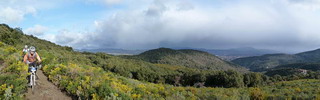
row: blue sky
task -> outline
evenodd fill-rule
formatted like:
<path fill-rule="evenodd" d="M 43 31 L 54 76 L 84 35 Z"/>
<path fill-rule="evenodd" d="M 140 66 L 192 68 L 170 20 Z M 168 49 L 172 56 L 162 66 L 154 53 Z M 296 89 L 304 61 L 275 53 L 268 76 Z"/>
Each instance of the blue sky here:
<path fill-rule="evenodd" d="M 68 0 L 0 0 L 0 23 L 5 23 L 13 27 L 21 27 L 26 34 L 31 34 L 43 39 L 51 41 L 61 45 L 71 46 L 78 49 L 87 48 L 112 48 L 135 49 L 147 49 L 161 47 L 184 47 L 205 48 L 209 49 L 220 48 L 252 47 L 266 49 L 272 49 L 287 52 L 295 52 L 320 48 L 320 18 L 320 0 Z"/>
<path fill-rule="evenodd" d="M 105 4 L 101 4 L 93 2 L 60 2 L 62 3 L 55 4 L 54 7 L 48 8 L 40 8 L 34 13 L 36 14 L 29 13 L 31 14 L 25 14 L 24 19 L 20 22 L 14 23 L 10 23 L 9 21 L 9 24 L 13 26 L 22 27 L 23 29 L 27 29 L 34 26 L 35 25 L 40 25 L 49 28 L 46 32 L 46 33 L 51 34 L 56 34 L 59 30 L 64 29 L 71 29 L 75 31 L 93 30 L 94 26 L 93 25 L 95 20 L 98 20 L 109 13 L 111 13 L 115 10 L 122 9 L 124 9 L 124 7 L 118 6 L 106 6 Z"/>

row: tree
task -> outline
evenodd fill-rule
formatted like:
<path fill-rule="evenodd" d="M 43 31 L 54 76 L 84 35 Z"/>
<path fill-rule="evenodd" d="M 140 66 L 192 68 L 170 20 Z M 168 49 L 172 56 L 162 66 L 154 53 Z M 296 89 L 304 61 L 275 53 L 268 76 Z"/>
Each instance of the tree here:
<path fill-rule="evenodd" d="M 220 87 L 224 87 L 228 88 L 233 87 L 243 87 L 244 85 L 243 81 L 243 77 L 242 74 L 241 74 L 237 72 L 232 70 L 227 70 L 229 71 L 220 71 L 216 73 L 209 73 L 211 74 L 207 75 L 206 86 Z"/>
<path fill-rule="evenodd" d="M 264 81 L 263 76 L 262 74 L 258 73 L 247 73 L 245 74 L 244 75 L 244 82 L 245 86 L 250 87 L 257 87 L 262 85 Z"/>

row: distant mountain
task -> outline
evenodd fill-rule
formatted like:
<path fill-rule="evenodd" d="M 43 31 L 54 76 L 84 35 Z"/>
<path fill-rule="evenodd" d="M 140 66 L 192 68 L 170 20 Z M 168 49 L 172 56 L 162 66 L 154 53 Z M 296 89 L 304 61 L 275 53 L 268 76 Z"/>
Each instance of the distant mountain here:
<path fill-rule="evenodd" d="M 278 53 L 277 51 L 262 49 L 257 49 L 249 47 L 238 48 L 228 49 L 210 49 L 194 48 L 190 48 L 187 47 L 183 48 L 172 48 L 176 50 L 183 49 L 190 49 L 204 51 L 217 56 L 220 58 L 222 58 L 224 60 L 230 61 L 237 58 L 253 56 L 258 56 L 266 54 L 269 54 Z M 121 49 L 109 48 L 105 48 L 103 49 L 80 49 L 76 51 L 84 51 L 96 53 L 97 52 L 102 52 L 114 55 L 136 55 L 148 50 L 143 49 L 139 50 L 131 50 Z"/>
<path fill-rule="evenodd" d="M 257 49 L 249 47 L 244 47 L 242 48 L 237 48 L 229 49 L 221 50 L 217 50 L 211 49 L 213 50 L 207 49 L 202 50 L 213 54 L 214 54 L 218 56 L 258 56 L 266 54 L 279 53 L 276 51 L 264 49 Z"/>
<path fill-rule="evenodd" d="M 244 68 L 236 65 L 229 62 L 223 60 L 209 53 L 203 51 L 188 49 L 177 50 L 166 48 L 158 48 L 160 49 L 155 49 L 144 52 L 138 55 L 132 56 L 128 58 L 131 58 L 138 59 L 153 63 L 166 64 L 173 65 L 177 65 L 189 67 L 202 69 L 221 70 L 227 70 L 231 69 L 241 71 L 247 70 Z"/>
<path fill-rule="evenodd" d="M 309 51 L 291 55 L 292 54 L 271 54 L 260 56 L 248 57 L 232 60 L 232 62 L 248 68 L 253 71 L 264 71 L 267 69 L 273 68 L 280 65 L 290 64 L 297 63 L 320 63 L 320 49 L 316 49 L 318 50 Z"/>
<path fill-rule="evenodd" d="M 118 49 L 108 48 L 104 48 L 106 49 L 80 49 L 76 51 L 80 51 L 83 52 L 83 51 L 96 53 L 97 52 L 102 52 L 114 55 L 136 55 L 141 53 L 147 50 L 132 50 Z"/>
<path fill-rule="evenodd" d="M 266 54 L 270 54 L 279 53 L 278 51 L 269 50 L 265 49 L 257 49 L 250 47 L 243 47 L 241 48 L 224 49 L 209 49 L 193 48 L 175 48 L 178 49 L 190 49 L 199 50 L 207 52 L 211 54 L 213 54 L 225 60 L 230 61 L 234 59 L 240 58 L 242 57 L 259 56 Z"/>

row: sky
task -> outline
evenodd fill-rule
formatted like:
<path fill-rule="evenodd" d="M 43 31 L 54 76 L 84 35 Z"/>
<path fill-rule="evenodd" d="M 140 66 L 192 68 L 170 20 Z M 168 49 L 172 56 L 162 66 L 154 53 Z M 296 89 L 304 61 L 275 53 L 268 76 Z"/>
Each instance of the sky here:
<path fill-rule="evenodd" d="M 220 49 L 244 47 L 252 47 L 262 49 L 270 49 L 285 52 L 297 52 L 316 49 L 320 48 L 320 0 L 0 0 L 0 23 L 5 23 L 12 27 L 18 27 L 22 28 L 25 34 L 33 35 L 40 38 L 65 46 L 70 46 L 76 49 L 118 48 L 125 49 L 148 49 L 162 47 L 172 47 L 170 48 L 184 47 L 214 49 Z"/>

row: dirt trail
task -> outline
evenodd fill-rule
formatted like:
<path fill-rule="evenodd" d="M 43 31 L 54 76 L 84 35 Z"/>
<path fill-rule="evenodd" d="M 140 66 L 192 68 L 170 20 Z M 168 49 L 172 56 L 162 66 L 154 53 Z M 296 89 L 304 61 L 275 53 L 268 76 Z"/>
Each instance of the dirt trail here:
<path fill-rule="evenodd" d="M 26 95 L 26 100 L 71 100 L 73 99 L 65 94 L 66 93 L 61 92 L 59 88 L 58 88 L 52 83 L 48 81 L 46 76 L 45 76 L 41 70 L 38 70 L 37 73 L 39 78 L 36 82 L 35 92 L 33 94 L 31 88 L 28 88 L 28 92 L 24 95 Z"/>

